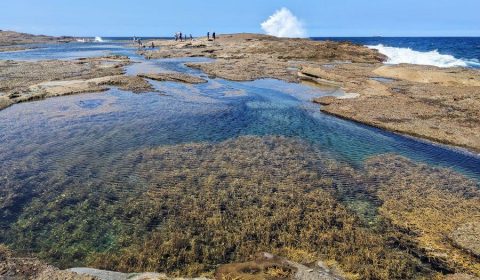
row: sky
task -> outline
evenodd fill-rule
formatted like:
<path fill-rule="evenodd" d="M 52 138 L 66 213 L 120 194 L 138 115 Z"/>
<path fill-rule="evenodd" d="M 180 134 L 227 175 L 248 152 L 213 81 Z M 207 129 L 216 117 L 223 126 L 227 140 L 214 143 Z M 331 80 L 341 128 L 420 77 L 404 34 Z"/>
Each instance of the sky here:
<path fill-rule="evenodd" d="M 285 6 L 302 24 L 308 36 L 480 36 L 480 0 L 230 0 L 87 0 L 0 0 L 0 29 L 47 35 L 98 36 L 171 36 L 174 32 L 179 31 L 196 36 L 205 35 L 207 31 L 216 31 L 218 34 L 244 32 L 264 33 L 260 25 L 273 14 Z"/>

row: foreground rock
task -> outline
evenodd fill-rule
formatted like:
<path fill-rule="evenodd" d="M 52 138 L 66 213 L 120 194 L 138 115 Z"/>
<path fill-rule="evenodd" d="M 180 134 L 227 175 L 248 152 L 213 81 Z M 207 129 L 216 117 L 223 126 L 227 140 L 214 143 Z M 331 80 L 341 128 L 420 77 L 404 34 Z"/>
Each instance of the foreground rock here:
<path fill-rule="evenodd" d="M 434 67 L 409 65 L 389 66 L 367 64 L 339 64 L 332 66 L 305 66 L 300 71 L 301 77 L 319 83 L 326 81 L 337 84 L 347 92 L 358 93 L 358 98 L 346 98 L 333 100 L 329 97 L 320 98 L 314 101 L 323 105 L 322 111 L 344 118 L 364 123 L 389 130 L 432 140 L 443 143 L 467 148 L 476 152 L 480 152 L 480 84 L 480 73 L 476 70 L 459 68 L 451 69 L 443 69 Z"/>
<path fill-rule="evenodd" d="M 138 76 L 142 78 L 150 79 L 158 81 L 166 81 L 177 82 L 193 84 L 205 83 L 208 81 L 207 80 L 194 76 L 182 73 L 176 72 L 169 72 L 165 73 L 157 73 L 139 74 Z"/>
<path fill-rule="evenodd" d="M 219 280 L 226 279 L 262 279 L 266 280 L 281 279 L 312 280 L 337 280 L 346 279 L 340 275 L 340 272 L 331 270 L 324 265 L 322 261 L 310 267 L 267 253 L 261 253 L 253 260 L 248 262 L 227 264 L 219 267 L 215 274 L 215 279 Z"/>
<path fill-rule="evenodd" d="M 10 279 L 14 280 L 19 279 L 53 280 L 96 280 L 98 279 L 91 276 L 80 275 L 76 273 L 67 271 L 62 271 L 52 266 L 46 264 L 35 258 L 23 258 L 13 257 L 10 251 L 4 246 L 0 244 L 0 279 Z"/>
<path fill-rule="evenodd" d="M 106 90 L 111 86 L 117 86 L 121 89 L 136 92 L 145 92 L 154 90 L 152 86 L 145 80 L 139 77 L 125 76 L 123 67 L 131 63 L 129 58 L 122 56 L 105 56 L 107 57 L 88 58 L 69 61 L 56 60 L 32 62 L 8 61 L 0 61 L 0 105 L 0 110 L 13 104 L 22 102 L 50 97 L 80 93 L 89 92 L 97 92 Z"/>
<path fill-rule="evenodd" d="M 185 278 L 169 277 L 165 274 L 161 273 L 125 273 L 109 271 L 90 268 L 74 268 L 67 270 L 87 277 L 93 277 L 99 280 L 208 280 L 208 278 L 201 277 L 199 278 Z"/>

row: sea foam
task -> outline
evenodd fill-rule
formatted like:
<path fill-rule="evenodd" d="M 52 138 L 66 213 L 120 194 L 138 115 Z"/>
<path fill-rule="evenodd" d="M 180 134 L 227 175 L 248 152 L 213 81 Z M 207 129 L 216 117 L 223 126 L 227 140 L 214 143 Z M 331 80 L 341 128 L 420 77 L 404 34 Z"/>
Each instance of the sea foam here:
<path fill-rule="evenodd" d="M 279 37 L 283 37 L 300 38 L 307 37 L 307 33 L 302 22 L 287 8 L 282 8 L 277 11 L 264 22 L 261 25 L 262 29 L 269 35 Z"/>
<path fill-rule="evenodd" d="M 430 65 L 440 67 L 480 67 L 480 64 L 478 60 L 467 60 L 455 58 L 454 56 L 445 54 L 441 54 L 436 50 L 424 52 L 418 51 L 413 50 L 409 48 L 401 48 L 385 46 L 382 44 L 378 44 L 380 45 L 366 46 L 372 49 L 376 49 L 377 50 L 388 57 L 387 64 L 398 64 L 403 63 L 425 65 Z"/>
<path fill-rule="evenodd" d="M 94 41 L 97 42 L 101 42 L 99 43 L 104 42 L 103 38 L 98 36 L 96 37 L 95 37 Z"/>

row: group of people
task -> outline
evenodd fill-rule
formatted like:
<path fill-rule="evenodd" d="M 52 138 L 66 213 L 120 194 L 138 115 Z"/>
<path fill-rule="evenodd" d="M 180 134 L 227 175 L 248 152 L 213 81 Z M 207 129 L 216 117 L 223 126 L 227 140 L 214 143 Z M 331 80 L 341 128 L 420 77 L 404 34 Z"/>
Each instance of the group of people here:
<path fill-rule="evenodd" d="M 187 34 L 182 34 L 182 32 L 176 32 L 175 35 L 175 41 L 187 41 Z M 190 41 L 191 40 L 193 40 L 193 37 L 191 33 L 189 36 Z"/>
<path fill-rule="evenodd" d="M 216 33 L 214 32 L 213 31 L 212 36 L 213 41 L 217 40 L 216 39 Z M 207 38 L 210 42 L 210 32 L 207 32 Z"/>
<path fill-rule="evenodd" d="M 187 35 L 188 34 L 184 34 L 181 32 L 176 32 L 174 36 L 176 42 L 177 41 L 187 41 L 189 38 L 192 42 L 193 41 L 193 37 L 190 33 L 188 38 Z M 133 42 L 138 45 L 139 48 L 145 48 L 148 46 L 143 45 L 141 38 L 137 38 L 135 35 L 133 38 Z M 215 32 L 209 33 L 211 32 L 207 32 L 207 40 L 209 41 L 213 40 L 214 42 L 217 38 L 216 39 L 216 34 Z M 153 41 L 152 41 L 150 46 L 151 48 L 155 48 L 155 45 Z"/>
<path fill-rule="evenodd" d="M 182 32 L 176 32 L 174 36 L 176 42 L 177 41 L 187 41 L 189 38 L 192 42 L 193 41 L 193 37 L 192 34 L 189 34 L 189 36 L 187 39 L 187 34 L 183 34 Z M 208 32 L 207 33 L 207 39 L 210 41 L 212 37 L 213 41 L 217 40 L 216 39 L 216 34 L 217 33 L 213 32 L 211 37 L 210 34 L 212 33 Z"/>
<path fill-rule="evenodd" d="M 139 45 L 140 46 L 142 46 L 142 43 L 141 38 L 137 38 L 135 35 L 133 38 L 133 42 Z"/>
<path fill-rule="evenodd" d="M 133 42 L 138 45 L 139 48 L 146 48 L 147 46 L 143 44 L 141 38 L 137 38 L 135 35 L 133 38 Z M 155 48 L 155 45 L 153 41 L 152 40 L 150 47 L 151 49 Z"/>

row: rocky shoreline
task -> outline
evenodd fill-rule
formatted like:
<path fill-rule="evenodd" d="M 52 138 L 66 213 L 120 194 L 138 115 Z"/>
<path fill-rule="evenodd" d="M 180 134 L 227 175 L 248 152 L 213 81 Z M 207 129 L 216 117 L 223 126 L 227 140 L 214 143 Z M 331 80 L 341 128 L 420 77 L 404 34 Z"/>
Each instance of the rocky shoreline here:
<path fill-rule="evenodd" d="M 156 232 L 138 244 L 134 243 L 118 254 L 103 253 L 95 256 L 92 267 L 116 270 L 154 270 L 195 275 L 205 271 L 211 272 L 205 279 L 354 279 L 366 275 L 380 279 L 408 277 L 421 270 L 422 275 L 435 275 L 444 279 L 479 279 L 472 275 L 479 275 L 478 219 L 479 201 L 478 184 L 452 171 L 421 165 L 398 156 L 388 155 L 367 159 L 362 173 L 315 158 L 316 150 L 306 150 L 298 160 L 294 157 L 303 144 L 286 139 L 257 139 L 248 137 L 214 145 L 188 144 L 137 151 L 128 156 L 127 169 L 137 168 L 139 174 L 150 174 L 154 186 L 161 186 L 165 182 L 174 182 L 178 174 L 150 171 L 161 165 L 167 170 L 180 170 L 184 178 L 206 178 L 184 186 L 178 183 L 172 187 L 146 190 L 147 203 L 139 199 L 137 192 L 128 205 L 134 210 L 146 210 L 131 216 L 144 218 L 157 213 L 165 211 L 170 232 Z M 480 76 L 477 70 L 458 68 L 444 69 L 433 67 L 409 65 L 386 66 L 382 63 L 386 58 L 374 50 L 349 43 L 322 42 L 300 39 L 285 39 L 253 34 L 222 35 L 216 42 L 203 40 L 189 42 L 155 41 L 160 50 L 139 51 L 148 58 L 195 57 L 215 58 L 213 62 L 187 64 L 211 76 L 238 81 L 273 78 L 291 82 L 308 82 L 324 87 L 341 88 L 346 94 L 340 98 L 326 97 L 312 100 L 322 105 L 321 110 L 333 115 L 389 130 L 480 151 Z M 126 75 L 125 68 L 133 62 L 126 56 L 106 56 L 65 61 L 55 60 L 34 62 L 0 61 L 0 110 L 16 103 L 50 97 L 89 92 L 101 92 L 113 87 L 137 93 L 156 91 L 148 80 L 197 84 L 207 82 L 203 78 L 175 72 Z M 0 243 L 0 278 L 15 279 L 180 279 L 157 273 L 138 274 L 81 268 L 61 270 L 34 258 L 16 257 Z M 363 217 L 337 201 L 337 192 L 359 192 L 378 203 L 378 215 L 385 221 L 385 236 L 363 228 Z M 44 217 L 57 217 L 52 212 L 63 210 L 62 200 L 52 201 L 45 191 L 37 194 L 45 200 L 37 210 L 28 215 L 29 225 L 45 211 Z M 206 244 L 204 239 L 195 241 L 196 246 L 214 248 L 197 255 L 187 228 L 193 224 L 212 240 Z M 230 251 L 240 248 L 227 248 L 220 253 L 216 249 L 241 236 L 243 254 L 233 258 Z M 293 261 L 265 253 L 252 257 L 251 252 L 261 250 L 280 240 L 279 236 L 285 237 L 275 253 L 287 257 Z M 327 174 L 340 174 L 354 182 L 352 190 L 328 177 Z M 294 236 L 286 237 L 292 228 L 303 230 L 305 246 Z M 265 242 L 264 247 L 250 246 L 251 232 L 258 232 L 258 239 Z M 315 243 L 321 254 L 308 258 L 309 252 L 301 250 Z M 220 215 L 217 207 L 230 209 L 235 215 L 235 223 L 229 217 Z M 212 217 L 189 215 L 207 210 L 202 205 L 211 205 Z M 308 168 L 323 165 L 328 172 L 316 174 Z M 221 254 L 228 256 L 233 263 L 218 265 Z M 64 197 L 78 196 L 77 201 L 87 201 L 81 193 L 65 193 Z M 21 200 L 22 190 L 2 197 Z M 231 188 L 230 192 L 218 192 L 219 181 Z M 308 192 L 303 194 L 294 186 L 303 181 Z M 80 185 L 73 189 L 90 193 L 91 186 Z M 168 260 L 169 271 L 157 267 L 163 260 Z M 311 229 L 321 227 L 332 231 L 318 233 Z M 349 275 L 332 264 L 337 260 Z M 296 221 L 290 218 L 301 212 L 304 217 Z M 243 203 L 249 200 L 254 207 L 248 210 Z M 92 209 L 98 209 L 95 198 L 91 197 Z M 263 199 L 264 210 L 257 207 L 259 199 Z M 225 232 L 238 234 L 225 240 Z M 329 266 L 319 260 L 328 255 Z M 226 183 L 226 178 L 245 180 Z M 185 198 L 192 198 L 201 203 L 195 204 Z M 376 263 L 380 270 L 376 272 L 371 263 Z M 291 203 L 303 208 L 293 210 Z M 202 264 L 208 255 L 210 263 Z M 237 186 L 250 186 L 254 191 Z M 123 206 L 112 213 L 124 211 Z M 231 199 L 230 194 L 235 194 L 237 199 Z M 213 173 L 204 173 L 211 167 Z M 279 177 L 278 169 L 285 173 Z M 4 200 L 6 206 L 12 201 Z"/>
<path fill-rule="evenodd" d="M 210 76 L 237 81 L 247 81 L 265 78 L 273 78 L 291 82 L 308 82 L 324 87 L 340 88 L 347 94 L 339 98 L 324 97 L 313 101 L 322 105 L 321 110 L 331 115 L 395 132 L 422 138 L 467 149 L 476 153 L 480 151 L 480 71 L 471 69 L 459 68 L 442 68 L 414 65 L 383 65 L 386 57 L 375 50 L 347 42 L 315 41 L 304 39 L 287 39 L 255 34 L 221 35 L 215 42 L 204 39 L 182 42 L 167 40 L 152 41 L 160 49 L 152 50 L 139 50 L 140 54 L 149 59 L 187 57 L 202 57 L 215 58 L 213 62 L 185 64 L 190 67 L 199 69 Z M 192 83 L 203 83 L 203 79 L 179 73 L 164 74 L 160 77 L 150 75 L 126 76 L 123 67 L 131 63 L 128 57 L 105 57 L 63 61 L 20 62 L 0 61 L 0 110 L 16 103 L 48 97 L 87 92 L 99 92 L 114 86 L 135 92 L 155 91 L 146 79 Z M 9 51 L 29 48 L 28 44 L 70 42 L 73 37 L 59 37 L 39 36 L 0 30 L 0 49 Z M 14 75 L 18 72 L 25 73 L 21 78 Z"/>
<path fill-rule="evenodd" d="M 161 49 L 138 52 L 148 58 L 195 57 L 205 57 L 214 58 L 215 62 L 203 63 L 191 63 L 186 65 L 201 70 L 211 76 L 237 81 L 246 81 L 264 78 L 274 78 L 292 82 L 308 81 L 323 86 L 342 88 L 348 94 L 342 98 L 334 98 L 328 97 L 313 101 L 325 105 L 320 108 L 323 112 L 354 121 L 392 131 L 464 148 L 477 153 L 480 151 L 480 71 L 471 69 L 459 68 L 440 68 L 427 66 L 409 65 L 386 66 L 382 63 L 387 59 L 375 50 L 349 43 L 328 42 L 317 42 L 305 39 L 282 39 L 265 35 L 249 34 L 222 35 L 217 41 L 208 41 L 204 38 L 188 42 L 157 41 L 153 43 Z"/>

